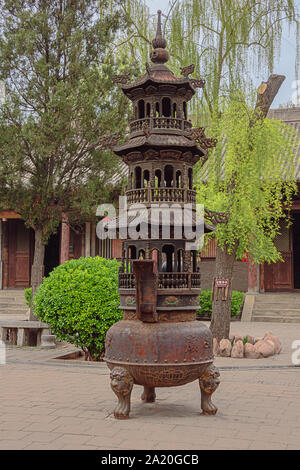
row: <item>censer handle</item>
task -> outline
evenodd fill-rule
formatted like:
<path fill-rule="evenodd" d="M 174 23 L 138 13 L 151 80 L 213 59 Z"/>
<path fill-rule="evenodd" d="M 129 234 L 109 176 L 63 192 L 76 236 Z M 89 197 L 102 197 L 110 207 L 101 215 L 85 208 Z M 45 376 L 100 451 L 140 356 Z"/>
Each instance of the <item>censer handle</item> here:
<path fill-rule="evenodd" d="M 158 317 L 156 308 L 157 300 L 157 263 L 153 260 L 135 260 L 132 262 L 133 268 L 133 273 L 136 279 L 136 311 L 138 319 L 144 322 L 158 322 Z"/>

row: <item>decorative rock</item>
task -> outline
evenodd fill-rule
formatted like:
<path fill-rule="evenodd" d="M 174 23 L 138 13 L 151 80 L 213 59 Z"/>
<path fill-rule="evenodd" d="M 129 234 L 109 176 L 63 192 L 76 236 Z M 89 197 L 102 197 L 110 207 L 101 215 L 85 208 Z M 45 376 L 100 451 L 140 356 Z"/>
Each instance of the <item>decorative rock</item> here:
<path fill-rule="evenodd" d="M 278 337 L 274 335 L 271 331 L 270 331 L 266 333 L 264 337 L 264 340 L 272 342 L 275 348 L 275 354 L 279 354 L 281 352 L 282 348 L 282 346 Z"/>
<path fill-rule="evenodd" d="M 243 343 L 244 337 L 244 336 L 240 334 L 236 334 L 238 335 L 235 335 L 234 342 L 236 343 L 241 340 Z"/>
<path fill-rule="evenodd" d="M 246 358 L 253 359 L 257 359 L 261 357 L 259 352 L 255 351 L 255 348 L 253 344 L 249 342 L 247 342 L 244 346 L 244 357 Z"/>
<path fill-rule="evenodd" d="M 214 356 L 238 358 L 259 359 L 257 358 L 268 357 L 280 353 L 282 348 L 279 338 L 270 331 L 269 331 L 262 337 L 255 338 L 251 335 L 244 335 L 238 334 L 234 335 L 230 334 L 228 339 L 223 339 L 218 343 L 217 339 L 213 337 L 213 352 Z M 244 340 L 247 341 L 244 345 Z"/>
<path fill-rule="evenodd" d="M 42 335 L 41 338 L 41 348 L 46 349 L 52 349 L 56 348 L 56 341 L 55 343 L 56 336 L 54 335 Z"/>
<path fill-rule="evenodd" d="M 216 338 L 213 338 L 213 355 L 215 356 L 219 356 L 220 354 L 220 350 L 218 342 Z"/>
<path fill-rule="evenodd" d="M 220 342 L 219 346 L 220 354 L 221 357 L 230 357 L 231 353 L 231 349 L 232 349 L 231 343 L 229 339 L 222 339 Z"/>
<path fill-rule="evenodd" d="M 235 336 L 232 334 L 229 335 L 229 339 L 231 343 L 232 344 L 233 344 Z"/>
<path fill-rule="evenodd" d="M 271 356 L 275 354 L 275 348 L 274 343 L 273 345 L 271 341 L 262 340 L 259 340 L 259 341 L 255 343 L 254 348 L 255 351 L 260 354 L 261 357 L 267 357 Z"/>
<path fill-rule="evenodd" d="M 247 343 L 249 343 L 253 345 L 255 344 L 255 338 L 251 335 L 246 335 L 247 339 Z"/>
<path fill-rule="evenodd" d="M 242 340 L 238 340 L 234 345 L 232 348 L 231 355 L 232 358 L 243 358 L 244 356 L 244 347 L 243 342 Z"/>

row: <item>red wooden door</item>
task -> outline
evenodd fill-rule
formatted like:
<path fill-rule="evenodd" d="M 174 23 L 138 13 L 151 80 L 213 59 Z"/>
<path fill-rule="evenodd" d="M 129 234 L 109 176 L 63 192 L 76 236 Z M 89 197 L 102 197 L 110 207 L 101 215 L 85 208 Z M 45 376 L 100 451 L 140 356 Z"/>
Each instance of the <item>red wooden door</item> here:
<path fill-rule="evenodd" d="M 82 255 L 82 234 L 78 233 L 71 229 L 70 232 L 70 238 L 69 255 L 69 259 L 77 259 L 81 257 Z"/>
<path fill-rule="evenodd" d="M 281 252 L 283 262 L 271 263 L 272 264 L 264 263 L 264 286 L 265 290 L 277 290 L 292 289 L 294 288 L 293 277 L 293 263 L 292 252 Z"/>
<path fill-rule="evenodd" d="M 14 219 L 10 219 L 8 222 L 8 287 L 28 287 L 30 284 L 30 230 L 26 228 L 22 220 Z"/>

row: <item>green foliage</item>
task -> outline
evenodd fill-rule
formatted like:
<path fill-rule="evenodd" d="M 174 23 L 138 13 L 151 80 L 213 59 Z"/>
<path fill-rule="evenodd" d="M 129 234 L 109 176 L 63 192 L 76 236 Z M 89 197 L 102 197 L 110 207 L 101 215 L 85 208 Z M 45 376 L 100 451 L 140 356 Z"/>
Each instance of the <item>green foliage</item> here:
<path fill-rule="evenodd" d="M 31 304 L 32 293 L 32 289 L 31 287 L 24 290 L 24 292 L 25 300 L 28 307 L 30 308 Z"/>
<path fill-rule="evenodd" d="M 135 65 L 128 65 L 126 54 L 116 59 L 112 52 L 113 42 L 119 30 L 126 27 L 126 22 L 120 10 L 118 1 L 101 0 L 103 11 L 99 14 L 99 0 L 74 1 L 64 0 L 47 0 L 40 2 L 29 0 L 0 0 L 0 80 L 5 83 L 6 99 L 0 110 L 0 178 L 1 206 L 16 210 L 32 229 L 42 229 L 44 243 L 57 228 L 63 211 L 67 212 L 71 223 L 83 223 L 95 215 L 97 205 L 109 200 L 111 188 L 106 182 L 118 169 L 117 157 L 108 149 L 112 146 L 102 141 L 103 136 L 117 132 L 124 133 L 126 128 L 129 108 L 126 99 L 112 81 L 112 76 L 120 70 L 132 73 Z"/>
<path fill-rule="evenodd" d="M 202 290 L 202 291 L 199 297 L 200 299 L 200 303 L 201 309 L 197 311 L 197 315 L 203 315 L 211 317 L 212 313 L 212 300 L 211 296 L 212 294 L 211 290 Z M 241 313 L 241 309 L 243 304 L 244 296 L 243 292 L 232 290 L 231 309 L 231 317 L 237 316 Z"/>
<path fill-rule="evenodd" d="M 199 201 L 212 210 L 230 213 L 228 223 L 224 224 L 218 224 L 217 231 L 210 235 L 216 237 L 221 248 L 225 248 L 230 252 L 237 245 L 237 259 L 243 259 L 243 252 L 248 252 L 252 259 L 259 263 L 263 261 L 273 262 L 281 259 L 274 243 L 274 238 L 280 229 L 280 225 L 287 217 L 286 209 L 290 206 L 293 196 L 297 190 L 295 179 L 294 147 L 299 137 L 296 131 L 290 126 L 275 120 L 263 119 L 256 119 L 256 114 L 250 107 L 246 105 L 245 100 L 234 98 L 229 104 L 224 106 L 222 115 L 214 120 L 212 127 L 212 133 L 218 139 L 218 143 L 205 165 L 197 172 L 198 195 Z"/>
<path fill-rule="evenodd" d="M 110 260 L 96 257 L 94 258 L 82 258 L 75 260 L 71 260 L 55 268 L 39 287 L 34 297 L 35 313 L 41 321 L 48 323 L 52 331 L 59 340 L 64 340 L 82 348 L 89 360 L 99 360 L 103 356 L 106 333 L 110 326 L 121 319 L 121 311 L 119 307 L 118 282 L 118 271 L 119 263 L 115 260 Z"/>

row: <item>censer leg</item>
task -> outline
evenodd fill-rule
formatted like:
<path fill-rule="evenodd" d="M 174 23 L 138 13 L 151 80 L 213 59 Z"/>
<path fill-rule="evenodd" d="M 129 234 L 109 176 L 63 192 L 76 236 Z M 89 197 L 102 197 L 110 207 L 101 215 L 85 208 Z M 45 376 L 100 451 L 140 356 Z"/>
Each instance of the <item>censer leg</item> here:
<path fill-rule="evenodd" d="M 148 387 L 144 386 L 144 390 L 141 396 L 141 398 L 144 402 L 148 403 L 152 403 L 155 402 L 156 396 L 155 392 L 155 388 L 153 387 Z"/>
<path fill-rule="evenodd" d="M 220 382 L 219 377 L 220 375 L 218 369 L 212 365 L 207 368 L 203 376 L 199 377 L 199 382 L 201 394 L 201 403 L 202 413 L 212 415 L 216 414 L 218 408 L 213 404 L 211 400 L 211 396 L 218 387 Z"/>
<path fill-rule="evenodd" d="M 131 394 L 134 382 L 132 377 L 126 369 L 121 367 L 114 367 L 110 375 L 111 381 L 111 387 L 118 399 L 118 403 L 114 411 L 114 415 L 116 419 L 128 419 L 130 411 L 130 402 Z"/>

